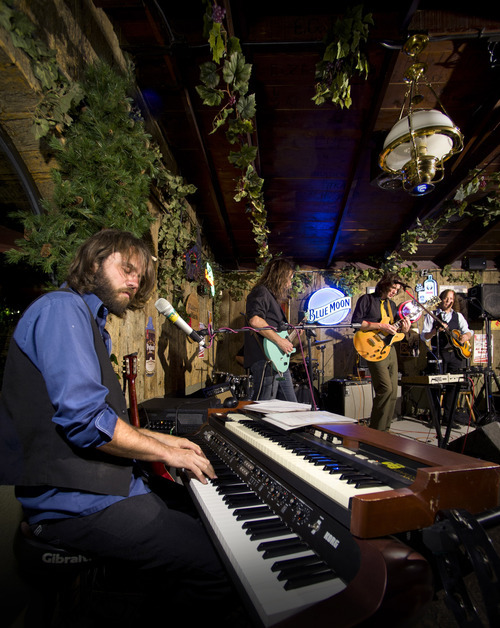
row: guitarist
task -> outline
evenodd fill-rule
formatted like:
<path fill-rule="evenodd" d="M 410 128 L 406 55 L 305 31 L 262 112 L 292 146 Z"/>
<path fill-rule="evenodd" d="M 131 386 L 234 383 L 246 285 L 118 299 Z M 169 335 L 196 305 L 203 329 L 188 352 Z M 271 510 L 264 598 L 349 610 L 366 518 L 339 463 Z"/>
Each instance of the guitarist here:
<path fill-rule="evenodd" d="M 246 306 L 246 319 L 251 328 L 259 331 L 249 331 L 245 333 L 244 357 L 244 366 L 249 369 L 253 377 L 254 392 L 253 396 L 254 400 L 265 400 L 277 398 L 293 402 L 297 401 L 290 372 L 288 368 L 282 373 L 277 372 L 265 354 L 262 339 L 265 338 L 273 342 L 282 353 L 289 355 L 294 349 L 292 342 L 278 333 L 282 327 L 288 324 L 286 317 L 280 304 L 286 298 L 291 288 L 294 271 L 292 264 L 284 259 L 275 259 L 268 263 L 256 284 L 247 297 Z"/>
<path fill-rule="evenodd" d="M 352 318 L 352 324 L 361 324 L 360 331 L 381 331 L 385 334 L 395 335 L 398 331 L 394 324 L 397 318 L 397 306 L 392 300 L 404 284 L 396 273 L 386 273 L 377 284 L 374 293 L 362 295 L 357 301 Z M 386 357 L 379 361 L 367 363 L 371 375 L 373 387 L 375 392 L 369 426 L 380 431 L 388 431 L 393 418 L 397 399 L 398 379 L 398 365 L 396 351 L 393 344 Z M 402 322 L 400 331 L 407 333 L 410 328 L 410 321 L 406 316 Z"/>
<path fill-rule="evenodd" d="M 454 309 L 456 298 L 455 291 L 448 289 L 440 293 L 441 305 L 433 311 L 434 317 L 429 314 L 425 316 L 421 337 L 426 342 L 430 340 L 433 353 L 439 353 L 443 367 L 442 373 L 461 373 L 467 365 L 467 361 L 453 344 L 449 335 L 442 330 L 459 330 L 458 343 L 463 344 L 470 342 L 472 333 L 464 316 Z M 452 396 L 451 388 L 445 394 L 443 413 L 443 422 L 446 422 L 451 410 Z"/>

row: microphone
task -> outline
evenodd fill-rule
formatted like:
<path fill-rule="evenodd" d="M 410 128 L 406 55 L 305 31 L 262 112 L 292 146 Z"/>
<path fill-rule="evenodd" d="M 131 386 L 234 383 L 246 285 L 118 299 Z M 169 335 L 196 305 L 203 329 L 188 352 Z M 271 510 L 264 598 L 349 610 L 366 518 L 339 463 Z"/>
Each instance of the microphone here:
<path fill-rule="evenodd" d="M 165 298 L 161 298 L 156 301 L 155 306 L 158 311 L 169 319 L 174 324 L 193 340 L 199 343 L 203 343 L 203 338 L 195 331 L 182 319 L 170 303 Z"/>

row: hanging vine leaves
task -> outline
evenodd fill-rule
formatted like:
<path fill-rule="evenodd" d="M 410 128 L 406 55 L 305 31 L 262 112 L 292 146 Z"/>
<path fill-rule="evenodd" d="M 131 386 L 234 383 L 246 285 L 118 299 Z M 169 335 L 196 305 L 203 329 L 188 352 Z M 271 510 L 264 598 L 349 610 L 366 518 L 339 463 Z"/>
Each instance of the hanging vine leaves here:
<path fill-rule="evenodd" d="M 162 255 L 159 264 L 159 288 L 162 280 L 170 282 L 176 292 L 181 292 L 185 281 L 183 252 L 193 244 L 192 229 L 186 218 L 186 197 L 197 189 L 165 168 L 159 148 L 145 131 L 143 118 L 128 95 L 133 89 L 133 65 L 129 64 L 126 75 L 119 74 L 104 63 L 90 66 L 81 82 L 71 82 L 58 67 L 55 56 L 36 36 L 36 29 L 27 16 L 16 8 L 12 0 L 1 0 L 0 5 L 0 24 L 10 33 L 13 44 L 28 55 L 35 75 L 39 78 L 41 89 L 40 102 L 34 114 L 35 137 L 44 137 L 54 152 L 58 165 L 51 173 L 54 184 L 53 198 L 42 202 L 43 214 L 35 215 L 30 212 L 15 213 L 15 217 L 24 225 L 24 239 L 17 241 L 18 249 L 12 249 L 5 254 L 10 262 L 24 261 L 31 266 L 40 268 L 59 282 L 64 277 L 66 265 L 82 241 L 102 228 L 111 227 L 130 231 L 139 237 L 146 234 L 155 219 L 149 211 L 148 204 L 151 187 L 154 182 L 163 201 L 159 245 Z"/>
<path fill-rule="evenodd" d="M 211 49 L 212 60 L 200 65 L 200 79 L 202 84 L 196 87 L 197 92 L 205 105 L 219 108 L 213 119 L 212 128 L 213 134 L 224 126 L 227 140 L 233 146 L 239 144 L 239 150 L 230 151 L 228 159 L 231 164 L 243 172 L 237 181 L 234 199 L 237 203 L 246 199 L 246 210 L 249 216 L 255 241 L 257 245 L 257 263 L 263 266 L 269 259 L 267 215 L 263 195 L 263 180 L 255 171 L 254 163 L 257 156 L 257 149 L 248 139 L 255 130 L 254 121 L 256 113 L 256 102 L 254 94 L 248 94 L 252 65 L 246 62 L 238 38 L 229 37 L 223 23 L 225 16 L 225 10 L 210 0 L 204 0 L 207 7 L 204 17 L 205 32 Z"/>
<path fill-rule="evenodd" d="M 350 108 L 352 103 L 351 94 L 351 80 L 354 75 L 367 78 L 369 70 L 368 60 L 361 46 L 368 40 L 369 26 L 374 24 L 371 13 L 363 15 L 363 5 L 358 5 L 354 7 L 348 7 L 343 17 L 338 19 L 326 38 L 326 48 L 322 60 L 316 65 L 315 78 L 315 94 L 312 99 L 317 105 L 321 105 L 328 101 L 343 108 Z"/>
<path fill-rule="evenodd" d="M 456 191 L 453 198 L 443 203 L 442 210 L 439 216 L 433 216 L 422 221 L 416 218 L 415 227 L 406 231 L 401 237 L 401 251 L 415 255 L 421 243 L 433 243 L 438 237 L 441 230 L 446 227 L 453 218 L 466 216 L 480 218 L 485 226 L 489 224 L 500 216 L 500 173 L 495 172 L 487 175 L 482 174 L 478 171 L 472 171 L 468 173 L 467 182 L 461 185 Z"/>

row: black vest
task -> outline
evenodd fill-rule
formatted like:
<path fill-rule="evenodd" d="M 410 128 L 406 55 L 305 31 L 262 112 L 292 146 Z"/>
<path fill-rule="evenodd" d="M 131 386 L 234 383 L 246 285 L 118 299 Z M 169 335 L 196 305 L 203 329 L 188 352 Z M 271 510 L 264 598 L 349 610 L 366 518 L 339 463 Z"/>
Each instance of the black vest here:
<path fill-rule="evenodd" d="M 2 394 L 0 401 L 0 484 L 15 484 L 21 486 L 45 486 L 103 494 L 128 496 L 132 470 L 132 461 L 107 454 L 96 448 L 77 448 L 66 439 L 62 431 L 51 420 L 55 412 L 49 397 L 43 376 L 12 338 L 7 356 Z M 127 407 L 117 376 L 112 367 L 107 350 L 95 321 L 89 310 L 94 339 L 94 344 L 101 368 L 101 382 L 109 390 L 106 401 L 122 420 L 129 422 Z"/>
<path fill-rule="evenodd" d="M 449 349 L 453 349 L 452 345 L 447 334 L 443 330 L 441 332 L 431 338 L 431 347 L 436 350 L 437 348 L 438 338 L 439 340 L 439 346 L 440 350 Z M 457 312 L 453 310 L 451 319 L 447 324 L 449 330 L 459 330 L 459 321 Z"/>

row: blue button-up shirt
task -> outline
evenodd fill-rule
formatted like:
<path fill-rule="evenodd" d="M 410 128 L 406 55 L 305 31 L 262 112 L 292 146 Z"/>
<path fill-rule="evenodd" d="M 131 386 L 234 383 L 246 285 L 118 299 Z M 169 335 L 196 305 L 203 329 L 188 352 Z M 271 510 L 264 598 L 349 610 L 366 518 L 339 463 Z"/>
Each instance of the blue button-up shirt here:
<path fill-rule="evenodd" d="M 69 441 L 78 447 L 99 447 L 112 439 L 117 419 L 116 414 L 106 402 L 108 390 L 101 382 L 101 370 L 95 348 L 87 304 L 95 319 L 109 353 L 111 353 L 111 340 L 105 327 L 108 311 L 96 294 L 85 294 L 82 299 L 76 293 L 57 291 L 45 295 L 33 303 L 22 316 L 13 335 L 14 340 L 38 369 L 44 378 L 49 396 L 55 409 L 52 421 L 60 427 Z M 87 515 L 97 512 L 124 498 L 119 496 L 99 495 L 49 487 L 19 487 L 17 494 L 30 524 L 46 519 Z M 148 491 L 140 477 L 132 475 L 129 496 L 142 494 Z"/>

